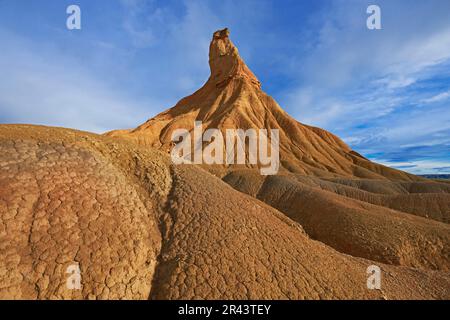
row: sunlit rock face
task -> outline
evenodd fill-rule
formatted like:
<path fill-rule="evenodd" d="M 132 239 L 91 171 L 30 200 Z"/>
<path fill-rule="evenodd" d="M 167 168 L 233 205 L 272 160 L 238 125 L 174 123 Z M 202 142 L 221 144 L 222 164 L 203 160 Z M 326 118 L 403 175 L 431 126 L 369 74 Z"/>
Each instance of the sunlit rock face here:
<path fill-rule="evenodd" d="M 0 299 L 450 299 L 450 211 L 450 185 L 418 177 L 371 162 L 352 150 L 336 136 L 324 130 L 304 125 L 293 119 L 270 97 L 262 91 L 261 84 L 240 57 L 229 37 L 229 31 L 225 29 L 214 33 L 210 48 L 211 75 L 203 87 L 171 108 L 132 130 L 121 130 L 99 135 L 74 130 L 28 125 L 0 125 L 0 295 Z M 171 136 L 175 129 L 193 130 L 195 121 L 203 122 L 203 129 L 278 129 L 280 133 L 280 151 L 281 167 L 277 175 L 267 176 L 261 175 L 258 165 L 175 165 L 169 155 L 173 143 Z M 375 266 L 381 270 L 381 287 L 376 290 L 368 289 L 368 271 Z M 80 287 L 73 286 L 73 270 L 78 270 Z"/>

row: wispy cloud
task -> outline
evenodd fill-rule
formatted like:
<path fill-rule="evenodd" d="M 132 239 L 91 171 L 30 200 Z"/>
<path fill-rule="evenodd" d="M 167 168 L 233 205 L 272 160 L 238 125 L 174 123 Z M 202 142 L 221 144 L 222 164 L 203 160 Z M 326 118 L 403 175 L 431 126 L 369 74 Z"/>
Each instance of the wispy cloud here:
<path fill-rule="evenodd" d="M 78 32 L 69 32 L 61 21 L 61 15 L 66 14 L 64 5 L 56 5 L 51 1 L 42 1 L 41 5 L 23 13 L 23 21 L 30 20 L 28 29 L 18 22 L 9 19 L 11 15 L 22 15 L 21 4 L 7 3 L 0 14 L 0 37 L 2 44 L 0 55 L 0 64 L 3 76 L 0 80 L 0 123 L 19 122 L 63 126 L 98 132 L 118 128 L 135 127 L 147 119 L 172 106 L 180 99 L 198 89 L 209 77 L 208 48 L 213 31 L 223 27 L 241 24 L 242 28 L 235 27 L 234 38 L 238 37 L 240 31 L 244 34 L 245 26 L 258 18 L 264 10 L 264 3 L 232 1 L 217 3 L 202 1 L 176 1 L 162 2 L 150 0 L 123 0 L 111 1 L 107 7 L 85 0 L 80 0 L 84 28 Z M 257 5 L 260 9 L 250 17 L 246 16 L 243 7 Z M 34 21 L 45 21 L 45 27 L 38 26 Z M 252 45 L 246 43 L 242 50 Z M 40 29 L 38 33 L 33 33 L 33 29 Z"/>
<path fill-rule="evenodd" d="M 405 170 L 417 175 L 426 174 L 446 174 L 450 172 L 450 166 L 448 166 L 448 162 L 442 162 L 429 160 L 425 160 L 404 162 L 392 161 L 388 161 L 381 159 L 373 159 L 377 162 L 390 167 L 396 168 L 400 170 Z"/>
<path fill-rule="evenodd" d="M 124 126 L 131 126 L 145 118 L 145 113 L 140 103 L 131 97 L 119 93 L 105 81 L 86 69 L 76 61 L 59 52 L 21 38 L 17 35 L 0 31 L 0 36 L 5 49 L 0 51 L 0 67 L 3 75 L 0 79 L 0 105 L 2 122 L 27 123 L 41 124 L 74 128 L 95 132 L 102 132 Z"/>
<path fill-rule="evenodd" d="M 433 96 L 431 98 L 423 99 L 421 102 L 426 104 L 431 103 L 439 102 L 447 100 L 450 98 L 450 91 L 446 91 Z"/>
<path fill-rule="evenodd" d="M 404 166 L 404 170 L 416 170 L 425 161 L 437 161 L 442 171 L 449 166 L 450 124 L 449 102 L 450 72 L 450 3 L 446 0 L 432 0 L 411 4 L 406 0 L 391 1 L 378 0 L 382 13 L 383 30 L 369 31 L 366 27 L 366 7 L 373 2 L 366 0 L 292 1 L 285 3 L 270 0 L 224 1 L 171 0 L 162 2 L 153 0 L 118 0 L 108 2 L 108 6 L 87 0 L 79 0 L 84 20 L 82 32 L 68 33 L 59 14 L 66 11 L 60 3 L 42 0 L 28 11 L 21 2 L 4 2 L 0 16 L 1 39 L 0 64 L 2 75 L 0 82 L 0 122 L 23 122 L 65 126 L 100 132 L 114 128 L 133 127 L 172 105 L 201 86 L 209 76 L 208 47 L 212 32 L 222 27 L 230 27 L 233 39 L 247 63 L 262 80 L 264 89 L 274 96 L 287 111 L 300 121 L 325 128 L 339 135 L 359 152 L 374 159 L 380 159 L 390 163 L 415 162 Z M 16 14 L 29 24 L 20 23 L 12 18 Z"/>
<path fill-rule="evenodd" d="M 450 162 L 449 144 L 450 114 L 445 103 L 449 97 L 449 92 L 441 89 L 450 87 L 450 22 L 448 18 L 450 3 L 443 1 L 434 1 L 411 6 L 403 1 L 377 1 L 382 10 L 383 31 L 370 31 L 365 28 L 364 10 L 369 1 L 333 1 L 330 6 L 324 7 L 319 20 L 323 23 L 317 27 L 315 44 L 303 55 L 298 57 L 298 87 L 285 91 L 281 98 L 283 105 L 301 121 L 326 128 L 343 137 L 352 147 L 370 157 L 374 154 L 383 154 L 387 157 L 393 153 L 413 157 L 404 144 L 431 145 L 440 150 L 440 160 Z M 420 148 L 411 160 L 426 156 L 427 151 Z M 433 108 L 420 109 L 426 104 L 434 103 Z M 413 171 L 408 166 L 404 170 Z M 417 166 L 424 165 L 418 161 Z"/>

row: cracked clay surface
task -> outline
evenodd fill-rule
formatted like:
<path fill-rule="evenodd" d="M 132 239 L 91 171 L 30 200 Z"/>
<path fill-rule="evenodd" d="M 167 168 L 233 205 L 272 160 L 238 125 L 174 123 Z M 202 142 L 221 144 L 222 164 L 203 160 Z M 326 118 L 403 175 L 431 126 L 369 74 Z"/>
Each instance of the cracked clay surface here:
<path fill-rule="evenodd" d="M 429 298 L 449 299 L 450 278 L 447 272 L 416 269 L 377 263 L 383 271 L 383 290 L 368 290 L 366 268 L 375 262 L 340 253 L 323 243 L 310 239 L 299 224 L 275 209 L 252 197 L 236 191 L 218 178 L 195 166 L 173 166 L 167 156 L 150 148 L 143 149 L 127 142 L 71 130 L 31 126 L 0 126 L 0 299 L 279 299 L 353 298 L 358 299 Z M 78 264 L 81 272 L 81 290 L 70 290 L 67 286 L 67 266 Z"/>

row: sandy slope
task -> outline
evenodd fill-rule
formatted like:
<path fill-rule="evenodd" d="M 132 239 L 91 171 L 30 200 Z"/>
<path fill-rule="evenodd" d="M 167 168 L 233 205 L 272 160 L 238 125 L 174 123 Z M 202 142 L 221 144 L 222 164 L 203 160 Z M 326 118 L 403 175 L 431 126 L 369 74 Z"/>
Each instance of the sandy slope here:
<path fill-rule="evenodd" d="M 234 190 L 219 179 L 196 166 L 172 166 L 167 156 L 149 148 L 145 149 L 106 137 L 64 129 L 29 126 L 0 126 L 0 244 L 0 298 L 7 298 L 188 298 L 358 298 L 449 298 L 450 278 L 448 273 L 421 270 L 379 264 L 383 271 L 382 290 L 367 290 L 366 285 L 366 268 L 375 262 L 342 254 L 319 242 L 310 239 L 299 225 L 276 210 L 251 197 Z M 76 292 L 65 289 L 66 267 L 75 262 L 80 264 L 83 288 Z"/>
<path fill-rule="evenodd" d="M 276 101 L 261 90 L 261 84 L 239 55 L 238 50 L 229 38 L 229 33 L 227 29 L 215 33 L 210 45 L 209 60 L 211 75 L 203 87 L 193 94 L 180 100 L 174 107 L 156 116 L 133 130 L 120 130 L 107 133 L 106 135 L 130 139 L 142 145 L 151 146 L 167 152 L 173 147 L 171 137 L 173 131 L 180 128 L 192 130 L 194 126 L 194 121 L 202 121 L 205 129 L 218 128 L 225 134 L 225 129 L 278 129 L 280 133 L 280 157 L 283 169 L 298 173 L 323 177 L 355 177 L 375 179 L 395 179 L 409 181 L 426 180 L 421 178 L 371 162 L 352 150 L 340 139 L 331 133 L 321 129 L 301 124 L 291 117 L 278 105 Z"/>
<path fill-rule="evenodd" d="M 371 162 L 352 150 L 336 136 L 324 130 L 304 125 L 291 118 L 275 101 L 261 90 L 261 84 L 241 59 L 226 30 L 215 32 L 210 48 L 211 76 L 202 88 L 173 107 L 133 130 L 117 130 L 102 136 L 67 129 L 25 125 L 0 125 L 0 298 L 147 299 L 216 298 L 289 299 L 410 299 L 415 298 L 450 299 L 450 188 L 449 184 L 425 179 Z M 178 128 L 192 129 L 195 120 L 203 121 L 205 128 L 279 129 L 282 170 L 277 176 L 262 177 L 257 167 L 173 165 L 168 154 L 172 146 L 171 133 Z M 83 286 L 81 291 L 68 290 L 66 268 L 75 263 L 80 265 Z M 382 268 L 382 290 L 368 290 L 366 268 L 374 263 Z"/>
<path fill-rule="evenodd" d="M 218 128 L 223 131 L 229 128 L 274 128 L 280 130 L 280 153 L 282 168 L 279 176 L 266 178 L 261 176 L 257 170 L 243 170 L 241 166 L 220 167 L 216 166 L 202 166 L 207 170 L 224 179 L 233 187 L 257 198 L 278 209 L 303 226 L 310 236 L 327 244 L 342 252 L 383 262 L 426 269 L 449 270 L 450 212 L 450 189 L 447 184 L 435 182 L 371 162 L 352 150 L 340 139 L 327 131 L 301 124 L 285 113 L 275 101 L 261 90 L 261 84 L 239 56 L 238 51 L 229 38 L 229 32 L 225 29 L 214 34 L 210 47 L 209 59 L 211 74 L 204 86 L 192 95 L 183 99 L 174 107 L 160 114 L 133 130 L 111 132 L 106 135 L 123 138 L 168 152 L 173 145 L 170 139 L 172 131 L 179 128 L 192 129 L 194 121 L 201 120 L 207 128 Z"/>
<path fill-rule="evenodd" d="M 285 213 L 292 219 L 300 223 L 311 237 L 327 244 L 344 253 L 392 264 L 412 266 L 417 268 L 430 269 L 450 270 L 450 224 L 433 220 L 379 206 L 352 198 L 339 195 L 350 192 L 337 186 L 333 193 L 304 183 L 305 178 L 292 175 L 262 177 L 254 172 L 247 171 L 236 171 L 224 177 L 225 181 L 238 190 L 258 198 L 275 208 Z M 422 194 L 408 194 L 409 198 L 396 199 L 414 203 Z M 440 196 L 446 201 L 450 199 L 450 194 L 426 194 L 432 196 Z M 433 208 L 424 208 L 422 213 L 432 212 Z M 368 194 L 382 202 L 383 198 L 377 198 L 377 194 Z"/>

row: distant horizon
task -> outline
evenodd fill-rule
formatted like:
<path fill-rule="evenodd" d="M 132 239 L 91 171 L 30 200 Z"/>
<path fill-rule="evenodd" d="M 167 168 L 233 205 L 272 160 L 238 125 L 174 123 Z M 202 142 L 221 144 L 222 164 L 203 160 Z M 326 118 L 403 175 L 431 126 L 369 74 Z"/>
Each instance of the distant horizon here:
<path fill-rule="evenodd" d="M 434 177 L 441 178 L 450 179 L 450 174 L 422 174 L 418 176 L 430 177 Z"/>
<path fill-rule="evenodd" d="M 262 83 L 262 89 L 274 98 L 286 112 L 300 122 L 325 129 L 340 137 L 354 150 L 375 162 L 418 175 L 450 174 L 450 1 L 436 0 L 412 5 L 407 1 L 376 1 L 381 8 L 382 30 L 368 30 L 366 26 L 366 8 L 373 1 L 359 0 L 286 1 L 285 6 L 277 6 L 275 1 L 230 1 L 226 3 L 207 1 L 178 1 L 116 0 L 105 3 L 86 1 L 44 1 L 4 1 L 0 3 L 0 66 L 4 75 L 0 81 L 0 123 L 20 123 L 63 127 L 98 133 L 118 129 L 133 128 L 155 115 L 175 105 L 177 101 L 199 89 L 209 77 L 208 46 L 213 32 L 224 27 L 230 28 L 232 40 L 240 50 L 240 54 Z M 66 7 L 76 3 L 82 10 L 82 30 L 66 30 Z"/>

